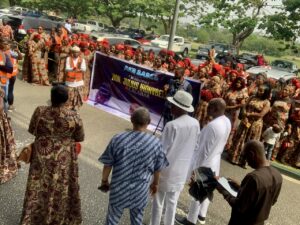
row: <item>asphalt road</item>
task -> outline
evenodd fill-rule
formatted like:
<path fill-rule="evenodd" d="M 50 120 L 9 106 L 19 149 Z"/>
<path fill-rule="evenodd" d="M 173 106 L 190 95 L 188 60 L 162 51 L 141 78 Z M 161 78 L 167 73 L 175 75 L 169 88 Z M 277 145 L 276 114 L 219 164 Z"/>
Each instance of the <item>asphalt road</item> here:
<path fill-rule="evenodd" d="M 108 195 L 104 194 L 97 190 L 101 177 L 101 173 L 102 165 L 98 163 L 97 159 L 105 148 L 111 137 L 115 134 L 131 127 L 129 122 L 88 105 L 84 105 L 80 112 L 85 127 L 86 139 L 83 144 L 83 148 L 79 158 L 80 176 L 80 191 L 82 203 L 83 225 L 99 225 L 104 224 L 108 201 Z M 27 131 L 30 118 L 35 108 L 40 105 L 45 105 L 49 101 L 50 95 L 50 87 L 45 87 L 33 86 L 18 80 L 15 89 L 15 104 L 17 111 L 8 114 L 11 117 L 18 149 L 27 144 L 32 142 L 33 138 Z M 17 225 L 20 219 L 28 172 L 28 166 L 23 165 L 17 177 L 11 181 L 5 184 L 0 186 L 0 225 Z M 267 224 L 272 225 L 300 225 L 300 209 L 299 205 L 300 199 L 300 182 L 284 176 L 284 181 L 281 194 L 276 205 L 272 209 L 271 215 Z M 206 224 L 211 225 L 226 225 L 230 217 L 231 210 L 229 206 L 217 192 L 214 199 L 210 206 Z M 225 161 L 222 161 L 221 171 L 221 175 L 233 178 L 240 181 L 251 169 L 245 170 L 231 165 Z M 178 213 L 188 212 L 189 198 L 186 189 L 181 194 L 178 206 Z M 130 225 L 128 211 L 125 211 L 120 225 Z M 150 207 L 148 207 L 145 213 L 145 224 L 149 224 Z"/>

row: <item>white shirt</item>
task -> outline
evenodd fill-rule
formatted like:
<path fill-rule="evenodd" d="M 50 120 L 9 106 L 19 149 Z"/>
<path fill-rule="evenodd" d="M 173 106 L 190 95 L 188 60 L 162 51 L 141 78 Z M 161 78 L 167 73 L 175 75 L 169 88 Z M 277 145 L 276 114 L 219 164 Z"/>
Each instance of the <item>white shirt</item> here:
<path fill-rule="evenodd" d="M 280 133 L 274 133 L 273 128 L 271 127 L 269 127 L 263 134 L 262 136 L 264 140 L 264 142 L 269 143 L 267 144 L 275 145 L 276 141 L 280 138 Z"/>
<path fill-rule="evenodd" d="M 161 171 L 159 185 L 159 191 L 166 192 L 174 192 L 182 190 L 186 182 L 189 170 L 190 170 L 191 162 L 197 148 L 197 142 L 199 138 L 200 132 L 200 126 L 198 121 L 188 115 L 183 115 L 178 118 L 174 120 L 167 123 L 162 134 L 161 139 L 162 144 L 167 158 L 169 162 L 169 166 Z"/>
<path fill-rule="evenodd" d="M 229 136 L 231 131 L 231 123 L 229 119 L 224 115 L 214 119 L 203 128 L 200 135 L 199 142 L 198 150 L 197 152 L 198 154 L 193 163 L 193 170 L 194 170 L 200 167 L 206 167 L 211 168 L 215 173 L 217 177 L 220 171 L 221 155 L 227 142 Z"/>
<path fill-rule="evenodd" d="M 72 28 L 71 30 L 72 26 L 70 23 L 66 23 L 65 26 L 66 29 L 70 32 L 72 32 Z"/>
<path fill-rule="evenodd" d="M 83 79 L 82 81 L 78 81 L 70 82 L 66 81 L 65 84 L 70 87 L 76 87 L 83 86 L 84 84 Z M 69 71 L 73 71 L 73 67 L 72 69 L 70 62 L 70 58 L 69 56 L 66 60 L 66 66 L 65 70 L 68 72 Z M 81 68 L 80 68 L 82 72 L 85 72 L 86 70 L 86 63 L 84 58 L 81 58 L 82 62 L 81 64 Z M 78 56 L 77 58 L 72 60 L 74 60 L 74 65 L 77 65 L 79 58 Z"/>

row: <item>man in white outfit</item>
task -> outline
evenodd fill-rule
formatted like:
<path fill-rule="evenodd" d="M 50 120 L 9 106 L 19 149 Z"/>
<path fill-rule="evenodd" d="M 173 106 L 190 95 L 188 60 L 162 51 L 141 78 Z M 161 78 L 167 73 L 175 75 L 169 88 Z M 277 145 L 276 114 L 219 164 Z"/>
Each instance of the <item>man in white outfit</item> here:
<path fill-rule="evenodd" d="M 161 137 L 163 148 L 169 162 L 169 166 L 161 171 L 158 189 L 158 193 L 154 196 L 152 208 L 152 213 L 150 225 L 160 225 L 164 204 L 165 206 L 164 225 L 174 225 L 177 203 L 180 193 L 183 189 L 186 182 L 190 175 L 188 175 L 191 170 L 192 159 L 195 155 L 195 151 L 197 149 L 197 141 L 199 140 L 200 130 L 199 122 L 195 119 L 188 115 L 188 112 L 193 112 L 194 110 L 193 105 L 192 107 L 193 98 L 189 93 L 179 89 L 173 97 L 168 97 L 167 100 L 172 104 L 171 111 L 175 119 L 167 123 Z"/>
<path fill-rule="evenodd" d="M 216 176 L 219 176 L 221 159 L 221 155 L 227 142 L 231 129 L 231 124 L 229 119 L 224 115 L 226 107 L 226 104 L 224 100 L 220 98 L 215 98 L 209 102 L 207 111 L 208 115 L 212 117 L 212 121 L 205 126 L 201 132 L 199 140 L 199 150 L 197 151 L 198 155 L 194 159 L 193 166 L 193 170 L 194 170 L 200 167 L 207 167 L 212 169 Z M 179 224 L 188 225 L 195 225 L 198 220 L 201 224 L 205 224 L 205 219 L 210 202 L 208 199 L 204 200 L 201 204 L 194 199 L 192 199 L 187 217 L 188 218 L 182 218 L 176 214 L 176 220 Z"/>

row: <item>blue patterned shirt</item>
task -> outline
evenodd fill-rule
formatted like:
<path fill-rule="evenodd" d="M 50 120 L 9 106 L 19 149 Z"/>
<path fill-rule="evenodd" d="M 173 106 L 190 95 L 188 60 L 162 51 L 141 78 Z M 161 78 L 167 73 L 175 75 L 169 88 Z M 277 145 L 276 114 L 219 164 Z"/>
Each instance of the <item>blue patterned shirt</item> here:
<path fill-rule="evenodd" d="M 145 132 L 129 131 L 114 136 L 107 147 L 105 151 L 99 159 L 104 165 L 111 166 L 113 167 L 110 191 L 109 205 L 110 204 L 120 208 L 139 208 L 141 209 L 145 207 L 148 199 L 150 183 L 153 173 L 162 169 L 168 166 L 168 162 L 164 153 L 163 154 L 162 146 L 158 138 Z"/>

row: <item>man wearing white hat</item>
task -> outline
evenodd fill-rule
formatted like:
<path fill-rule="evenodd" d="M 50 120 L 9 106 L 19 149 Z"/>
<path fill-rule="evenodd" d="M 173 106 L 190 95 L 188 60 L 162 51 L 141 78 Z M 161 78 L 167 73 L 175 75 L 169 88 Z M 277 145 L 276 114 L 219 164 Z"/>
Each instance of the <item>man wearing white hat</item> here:
<path fill-rule="evenodd" d="M 189 112 L 195 111 L 192 105 L 193 99 L 192 95 L 180 89 L 173 97 L 168 97 L 167 99 L 171 104 L 171 111 L 175 119 L 167 123 L 163 131 L 161 138 L 163 149 L 169 162 L 169 166 L 161 171 L 158 189 L 158 193 L 154 196 L 152 208 L 151 225 L 160 225 L 161 218 L 164 204 L 166 208 L 164 219 L 164 225 L 173 225 L 176 211 L 177 203 L 180 193 L 183 189 L 189 175 L 191 164 L 191 162 L 197 148 L 197 141 L 200 134 L 200 126 L 197 120 L 188 115 Z"/>
<path fill-rule="evenodd" d="M 69 98 L 66 104 L 71 109 L 76 110 L 80 108 L 83 104 L 84 84 L 84 73 L 86 70 L 86 63 L 84 58 L 80 56 L 80 48 L 76 46 L 75 46 L 71 48 L 71 55 L 66 60 L 66 74 L 65 83 L 68 88 L 69 92 Z"/>
<path fill-rule="evenodd" d="M 208 109 L 207 108 L 208 115 L 212 117 L 212 121 L 205 126 L 202 130 L 199 138 L 199 142 L 197 154 L 193 159 L 192 169 L 195 170 L 200 167 L 207 167 L 212 169 L 216 176 L 219 176 L 221 159 L 221 155 L 227 142 L 231 129 L 231 124 L 229 119 L 224 115 L 226 107 L 225 101 L 221 98 L 215 98 L 209 102 Z M 207 198 L 201 204 L 194 199 L 192 199 L 187 217 L 187 218 L 176 215 L 176 219 L 177 223 L 184 225 L 196 225 L 198 220 L 201 224 L 205 224 L 205 219 L 208 209 L 210 202 Z"/>

